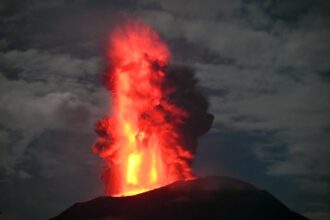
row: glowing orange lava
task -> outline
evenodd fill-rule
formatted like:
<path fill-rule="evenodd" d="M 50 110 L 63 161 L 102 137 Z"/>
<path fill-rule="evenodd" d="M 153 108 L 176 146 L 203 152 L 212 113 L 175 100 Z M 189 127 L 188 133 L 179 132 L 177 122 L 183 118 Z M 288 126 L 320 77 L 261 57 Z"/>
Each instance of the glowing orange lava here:
<path fill-rule="evenodd" d="M 105 76 L 106 82 L 112 93 L 112 111 L 111 116 L 100 120 L 97 125 L 96 130 L 100 136 L 92 149 L 106 161 L 103 177 L 106 185 L 106 194 L 113 196 L 123 196 L 136 194 L 166 185 L 175 181 L 194 178 L 190 165 L 193 155 L 183 147 L 183 143 L 179 128 L 188 116 L 187 112 L 170 101 L 171 93 L 176 90 L 166 85 L 166 74 L 164 70 L 168 64 L 170 55 L 166 45 L 151 28 L 139 22 L 129 22 L 122 27 L 116 29 L 111 35 L 108 53 L 109 63 L 109 69 Z"/>

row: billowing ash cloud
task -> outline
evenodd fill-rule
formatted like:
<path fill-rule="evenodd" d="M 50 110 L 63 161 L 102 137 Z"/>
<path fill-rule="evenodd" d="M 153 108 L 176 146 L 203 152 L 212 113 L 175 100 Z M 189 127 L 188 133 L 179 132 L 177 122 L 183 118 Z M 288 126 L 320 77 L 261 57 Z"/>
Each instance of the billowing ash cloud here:
<path fill-rule="evenodd" d="M 198 79 L 196 78 L 194 69 L 186 65 L 175 65 L 163 66 L 156 61 L 154 61 L 154 68 L 156 69 L 160 68 L 167 74 L 164 82 L 162 90 L 171 91 L 167 98 L 167 101 L 181 108 L 188 113 L 188 117 L 186 117 L 183 123 L 179 125 L 179 130 L 183 138 L 181 141 L 183 141 L 182 145 L 194 155 L 198 146 L 198 138 L 209 131 L 214 121 L 214 116 L 208 112 L 209 106 L 209 101 L 198 86 Z M 107 137 L 107 139 L 100 142 L 100 139 L 94 146 L 97 150 L 101 151 L 110 143 L 114 141 L 114 139 L 108 129 L 109 118 L 107 117 L 99 121 L 96 126 L 95 131 L 100 137 Z M 102 77 L 104 82 L 112 82 L 110 83 L 105 83 L 105 85 L 109 90 L 113 92 L 113 84 L 112 76 L 108 74 L 104 74 Z M 108 71 L 112 71 L 108 69 Z"/>
<path fill-rule="evenodd" d="M 198 80 L 195 76 L 195 73 L 193 69 L 187 66 L 172 65 L 167 67 L 165 71 L 167 75 L 165 86 L 171 87 L 175 89 L 169 97 L 171 103 L 172 101 L 176 105 L 184 109 L 189 115 L 185 122 L 180 129 L 184 137 L 185 142 L 184 146 L 189 147 L 192 152 L 195 153 L 197 146 L 197 141 L 200 136 L 208 132 L 213 122 L 214 116 L 207 112 L 209 107 L 209 103 L 206 97 L 202 92 L 198 86 Z"/>

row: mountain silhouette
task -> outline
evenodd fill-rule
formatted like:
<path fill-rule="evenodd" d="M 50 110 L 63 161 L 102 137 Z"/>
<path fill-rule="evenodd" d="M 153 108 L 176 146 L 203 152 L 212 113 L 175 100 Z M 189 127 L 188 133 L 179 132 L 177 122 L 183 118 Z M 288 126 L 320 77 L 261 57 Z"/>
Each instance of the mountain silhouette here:
<path fill-rule="evenodd" d="M 221 177 L 216 176 L 196 179 L 188 181 L 179 181 L 169 185 L 143 193 L 137 195 L 124 197 L 101 197 L 88 201 L 75 204 L 51 220 L 135 220 L 211 220 L 215 219 L 224 220 L 305 220 L 308 219 L 292 211 L 273 196 L 265 190 L 259 189 L 248 183 L 228 177 Z"/>

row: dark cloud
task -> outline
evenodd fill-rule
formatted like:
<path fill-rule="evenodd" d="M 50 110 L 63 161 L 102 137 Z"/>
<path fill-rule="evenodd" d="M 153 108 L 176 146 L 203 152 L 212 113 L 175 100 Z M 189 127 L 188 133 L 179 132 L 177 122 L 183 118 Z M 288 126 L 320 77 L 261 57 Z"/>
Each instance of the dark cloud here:
<path fill-rule="evenodd" d="M 0 101 L 1 146 L 1 179 L 4 180 L 33 178 L 33 175 L 23 167 L 19 166 L 28 156 L 27 154 L 28 146 L 36 140 L 47 130 L 58 130 L 70 132 L 74 131 L 87 132 L 92 133 L 89 128 L 93 126 L 94 122 L 106 105 L 106 97 L 99 88 L 96 91 L 97 81 L 97 73 L 99 69 L 98 59 L 93 58 L 87 59 L 79 59 L 67 54 L 54 54 L 33 49 L 25 51 L 13 50 L 5 52 L 0 52 L 1 73 L 0 78 L 1 89 Z M 50 138 L 50 142 L 54 141 Z"/>
<path fill-rule="evenodd" d="M 204 47 L 198 44 L 191 42 L 189 42 L 183 38 L 177 38 L 170 40 L 168 43 L 170 48 L 173 55 L 173 60 L 175 61 L 176 60 L 184 63 L 188 63 L 192 62 L 193 63 L 205 63 L 214 64 L 231 65 L 235 63 L 235 59 L 229 57 L 225 57 L 220 54 L 219 52 L 215 51 L 211 48 Z"/>
<path fill-rule="evenodd" d="M 327 102 L 330 92 L 326 78 L 326 73 L 329 68 L 329 60 L 330 51 L 328 40 L 330 36 L 328 17 L 325 12 L 329 7 L 328 3 L 319 1 L 245 1 L 235 4 L 234 2 L 221 8 L 221 1 L 217 3 L 210 1 L 201 7 L 201 13 L 193 9 L 197 4 L 187 5 L 184 10 L 169 1 L 159 1 L 162 7 L 143 10 L 140 14 L 149 22 L 159 29 L 164 36 L 172 42 L 180 42 L 182 49 L 174 54 L 175 58 L 187 63 L 193 63 L 204 86 L 211 97 L 211 112 L 216 113 L 216 121 L 212 131 L 222 131 L 222 126 L 233 132 L 238 131 L 250 132 L 257 131 L 267 131 L 273 133 L 268 143 L 249 143 L 255 154 L 266 166 L 268 174 L 274 176 L 284 176 L 291 179 L 295 179 L 300 189 L 306 192 L 322 194 L 329 193 L 328 155 L 329 135 L 325 131 L 329 126 L 329 113 L 330 107 Z M 215 62 L 211 59 L 206 59 L 207 55 L 195 58 L 194 52 L 199 51 L 198 55 L 204 54 L 194 46 L 196 45 L 235 62 Z M 203 14 L 203 9 L 207 4 L 211 9 L 207 15 Z M 192 60 L 186 59 L 184 53 L 192 53 Z M 182 12 L 179 16 L 178 11 Z"/>
<path fill-rule="evenodd" d="M 329 219 L 330 215 L 329 213 L 321 212 L 317 212 L 315 213 L 305 213 L 305 216 L 313 220 L 325 220 Z"/>
<path fill-rule="evenodd" d="M 99 171 L 101 167 L 101 163 L 97 158 L 92 156 L 90 148 L 95 139 L 94 135 L 89 133 L 54 131 L 46 130 L 38 138 L 28 144 L 24 158 L 18 165 L 16 169 L 24 170 L 30 175 L 29 178 L 17 179 L 10 178 L 5 182 L 2 178 L 0 191 L 2 195 L 0 201 L 4 219 L 46 219 L 57 214 L 62 210 L 76 201 L 76 199 L 85 200 L 102 193 L 100 189 Z"/>
<path fill-rule="evenodd" d="M 190 115 L 186 122 L 182 125 L 181 131 L 185 140 L 184 146 L 189 146 L 195 155 L 198 144 L 198 138 L 202 135 L 206 134 L 210 129 L 214 120 L 214 116 L 208 112 L 209 106 L 208 100 L 201 90 L 198 86 L 198 80 L 195 76 L 194 70 L 189 67 L 185 66 L 173 66 L 168 67 L 166 71 L 167 75 L 165 85 L 169 88 L 176 88 L 175 92 L 170 94 L 169 100 L 185 110 Z"/>

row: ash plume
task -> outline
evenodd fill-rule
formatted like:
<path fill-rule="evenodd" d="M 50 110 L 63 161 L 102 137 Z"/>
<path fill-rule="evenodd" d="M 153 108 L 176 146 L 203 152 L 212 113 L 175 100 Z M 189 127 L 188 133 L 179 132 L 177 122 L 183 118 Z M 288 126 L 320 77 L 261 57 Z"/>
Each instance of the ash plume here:
<path fill-rule="evenodd" d="M 180 65 L 171 65 L 166 67 L 165 71 L 167 74 L 165 86 L 173 88 L 177 88 L 173 92 L 168 98 L 172 102 L 184 109 L 188 113 L 189 117 L 185 121 L 180 127 L 180 131 L 182 132 L 185 141 L 184 146 L 195 154 L 198 145 L 197 141 L 199 137 L 204 134 L 208 132 L 212 125 L 214 118 L 212 114 L 208 113 L 209 103 L 207 97 L 203 94 L 201 90 L 198 86 L 198 80 L 195 75 L 194 69 L 188 66 Z"/>
<path fill-rule="evenodd" d="M 105 85 L 111 92 L 113 102 L 111 115 L 102 119 L 98 122 L 95 131 L 100 135 L 93 148 L 94 152 L 105 160 L 105 169 L 103 173 L 103 179 L 106 184 L 106 194 L 114 196 L 133 195 L 166 185 L 179 180 L 188 180 L 195 177 L 191 165 L 195 157 L 198 143 L 198 137 L 207 132 L 210 128 L 213 121 L 213 116 L 207 112 L 208 108 L 208 101 L 198 88 L 198 82 L 191 67 L 169 65 L 170 53 L 165 43 L 160 38 L 157 33 L 148 26 L 140 22 L 133 21 L 115 30 L 110 38 L 110 45 L 108 53 L 109 63 L 108 69 L 103 77 Z"/>
<path fill-rule="evenodd" d="M 167 74 L 163 85 L 163 90 L 167 90 L 171 91 L 167 98 L 169 102 L 182 108 L 189 115 L 180 126 L 179 129 L 183 137 L 183 146 L 192 153 L 195 154 L 198 146 L 198 138 L 207 133 L 213 124 L 214 116 L 208 112 L 209 107 L 209 103 L 207 98 L 200 89 L 198 84 L 199 82 L 195 75 L 194 69 L 186 65 L 173 65 L 163 66 L 163 64 L 159 63 L 155 60 L 153 63 L 153 68 L 157 69 L 161 69 Z M 109 125 L 104 125 L 109 123 L 108 118 L 103 118 L 106 120 L 100 120 L 97 124 L 95 131 L 101 136 L 107 136 L 107 140 L 96 144 L 95 147 L 102 149 L 106 145 L 114 141 L 114 139 L 106 128 Z M 105 83 L 105 85 L 109 90 L 113 92 L 112 76 L 108 74 L 104 74 L 102 77 L 104 82 L 112 82 L 110 83 Z M 108 71 L 112 68 L 110 63 L 110 67 Z"/>

